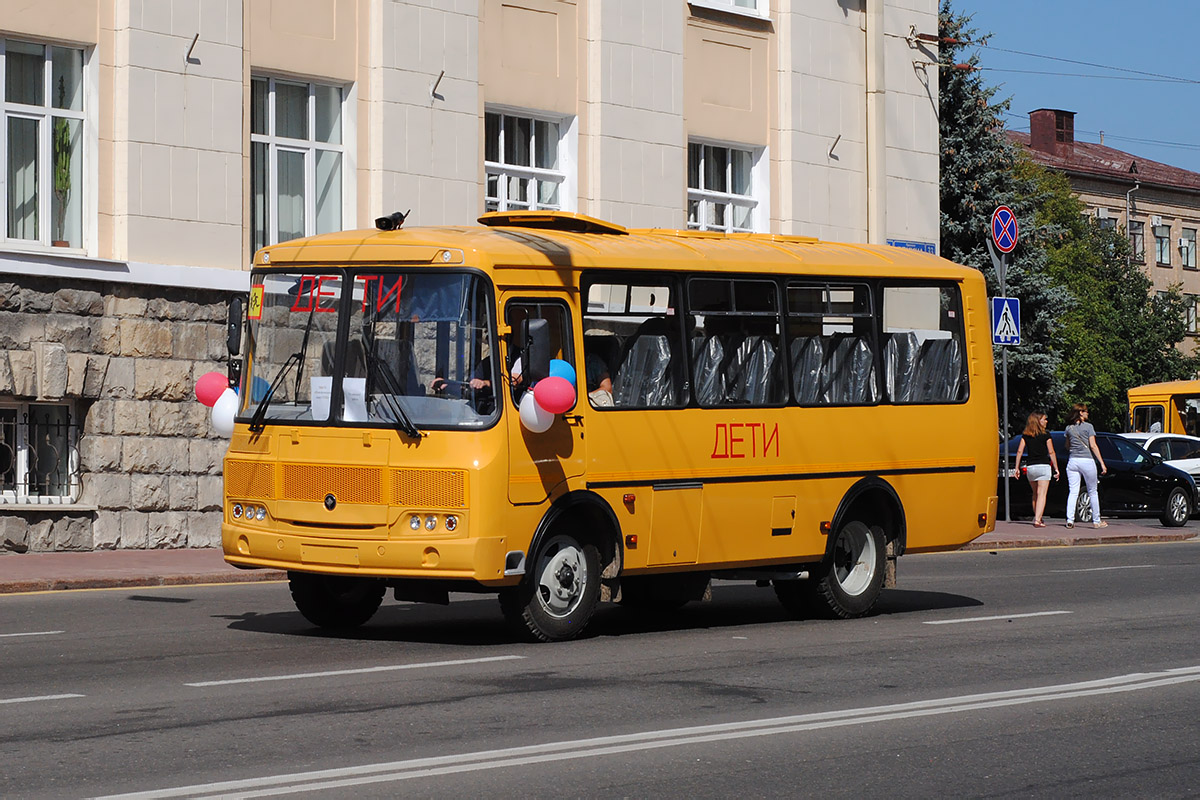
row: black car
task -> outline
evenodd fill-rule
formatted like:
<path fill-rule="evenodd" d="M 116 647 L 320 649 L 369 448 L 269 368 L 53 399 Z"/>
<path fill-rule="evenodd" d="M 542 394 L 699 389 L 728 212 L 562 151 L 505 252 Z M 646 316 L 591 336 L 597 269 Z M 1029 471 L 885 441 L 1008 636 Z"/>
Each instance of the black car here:
<path fill-rule="evenodd" d="M 1102 515 L 1158 516 L 1164 525 L 1175 528 L 1184 525 L 1198 505 L 1196 480 L 1184 471 L 1163 463 L 1163 459 L 1117 434 L 1096 432 L 1096 440 L 1108 471 L 1099 477 L 1099 494 Z M 1060 468 L 1060 478 L 1050 482 L 1045 512 L 1047 516 L 1065 517 L 1068 483 L 1066 469 L 1068 452 L 1064 432 L 1052 432 L 1051 437 Z M 1014 518 L 1032 516 L 1031 487 L 1025 476 L 1025 456 L 1018 477 L 1009 479 L 1011 513 Z M 1085 485 L 1081 482 L 1075 519 L 1080 522 L 1091 522 L 1091 508 Z M 1004 474 L 1010 474 L 1021 437 L 1017 435 L 1009 442 L 1008 461 L 1009 469 L 1001 474 L 998 485 L 1001 505 L 1004 497 Z M 1001 446 L 1001 460 L 1005 456 Z"/>

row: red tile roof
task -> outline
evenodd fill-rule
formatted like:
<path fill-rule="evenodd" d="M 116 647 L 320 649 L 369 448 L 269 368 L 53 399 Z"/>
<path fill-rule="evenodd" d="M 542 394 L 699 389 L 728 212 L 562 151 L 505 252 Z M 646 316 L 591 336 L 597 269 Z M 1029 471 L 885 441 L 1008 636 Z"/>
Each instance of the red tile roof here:
<path fill-rule="evenodd" d="M 1145 184 L 1153 184 L 1180 189 L 1200 191 L 1200 173 L 1160 163 L 1103 145 L 1076 141 L 1070 145 L 1057 143 L 1055 153 L 1032 149 L 1030 145 L 1030 133 L 1006 131 L 1008 138 L 1015 143 L 1023 146 L 1036 162 L 1048 168 L 1085 174 L 1118 181 L 1132 185 L 1135 180 Z M 1136 164 L 1136 174 L 1130 170 Z"/>

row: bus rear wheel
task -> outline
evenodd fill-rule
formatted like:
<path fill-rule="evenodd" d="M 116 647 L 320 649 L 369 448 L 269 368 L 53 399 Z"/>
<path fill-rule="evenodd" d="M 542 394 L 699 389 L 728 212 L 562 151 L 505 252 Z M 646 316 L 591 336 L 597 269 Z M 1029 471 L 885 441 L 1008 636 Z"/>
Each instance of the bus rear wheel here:
<path fill-rule="evenodd" d="M 288 571 L 289 587 L 295 606 L 307 620 L 318 627 L 337 630 L 345 630 L 357 627 L 367 622 L 379 608 L 386 590 L 383 580 Z"/>
<path fill-rule="evenodd" d="M 598 605 L 600 589 L 600 557 L 595 545 L 581 543 L 570 535 L 560 534 L 551 537 L 539 551 L 531 574 L 519 586 L 503 590 L 500 594 L 500 604 L 505 617 L 516 630 L 527 638 L 544 642 L 569 640 L 581 634 Z"/>
<path fill-rule="evenodd" d="M 859 521 L 851 521 L 840 527 L 827 557 L 815 569 L 811 579 L 800 581 L 776 581 L 774 586 L 777 597 L 790 613 L 799 616 L 807 612 L 817 616 L 847 619 L 865 615 L 873 609 L 879 597 L 885 576 L 886 544 L 882 531 Z"/>

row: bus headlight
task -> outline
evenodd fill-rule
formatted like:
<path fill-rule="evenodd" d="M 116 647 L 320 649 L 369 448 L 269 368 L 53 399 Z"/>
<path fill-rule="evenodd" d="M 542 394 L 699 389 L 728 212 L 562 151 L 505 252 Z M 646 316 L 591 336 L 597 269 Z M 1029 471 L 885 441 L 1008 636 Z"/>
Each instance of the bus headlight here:
<path fill-rule="evenodd" d="M 261 521 L 265 520 L 266 515 L 266 511 L 265 507 L 261 506 L 256 509 L 255 518 L 257 521 Z"/>
<path fill-rule="evenodd" d="M 419 515 L 414 514 L 410 518 L 409 524 L 411 530 L 415 531 L 419 531 L 421 527 L 421 519 Z"/>
<path fill-rule="evenodd" d="M 448 515 L 445 520 L 445 526 L 447 531 L 453 531 L 457 528 L 458 520 L 456 516 L 452 515 Z"/>
<path fill-rule="evenodd" d="M 235 519 L 240 519 L 243 514 L 243 506 L 239 503 L 235 503 L 232 508 L 232 517 Z"/>
<path fill-rule="evenodd" d="M 429 531 L 435 530 L 437 523 L 437 515 L 430 515 L 425 518 L 425 529 Z"/>

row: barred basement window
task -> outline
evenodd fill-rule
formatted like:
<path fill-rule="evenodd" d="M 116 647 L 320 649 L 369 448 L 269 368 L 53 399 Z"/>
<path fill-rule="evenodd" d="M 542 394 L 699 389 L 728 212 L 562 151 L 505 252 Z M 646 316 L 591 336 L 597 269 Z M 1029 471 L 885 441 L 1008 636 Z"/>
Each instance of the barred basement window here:
<path fill-rule="evenodd" d="M 78 426 L 71 406 L 62 404 L 13 404 L 0 404 L 0 504 L 60 504 L 77 502 L 80 492 L 80 475 L 78 446 Z"/>

